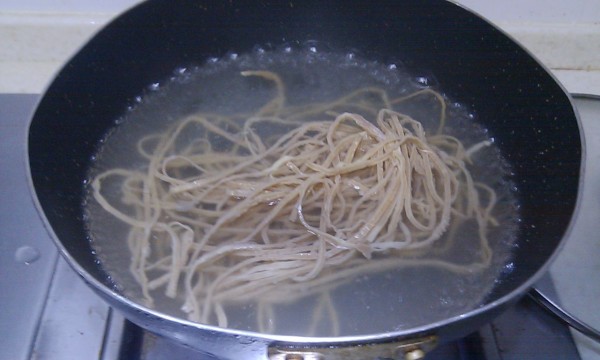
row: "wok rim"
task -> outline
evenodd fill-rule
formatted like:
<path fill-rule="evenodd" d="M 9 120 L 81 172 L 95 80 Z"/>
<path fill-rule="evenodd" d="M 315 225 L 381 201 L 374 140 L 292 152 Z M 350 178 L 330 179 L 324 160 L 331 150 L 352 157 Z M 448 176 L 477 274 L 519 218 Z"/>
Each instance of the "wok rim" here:
<path fill-rule="evenodd" d="M 537 269 L 533 275 L 505 295 L 477 308 L 461 314 L 430 323 L 402 330 L 368 334 L 331 337 L 315 337 L 291 335 L 265 334 L 259 332 L 226 328 L 194 322 L 146 307 L 112 290 L 88 272 L 66 248 L 55 232 L 48 220 L 40 202 L 33 181 L 29 141 L 30 129 L 40 104 L 48 94 L 49 89 L 74 57 L 100 32 L 114 24 L 115 20 L 124 16 L 144 4 L 145 2 L 138 3 L 126 9 L 101 27 L 73 53 L 55 73 L 45 87 L 36 103 L 27 127 L 25 153 L 27 185 L 35 207 L 44 227 L 62 256 L 73 270 L 89 285 L 107 301 L 111 307 L 115 306 L 108 299 L 114 300 L 121 305 L 133 310 L 177 325 L 208 332 L 259 339 L 267 342 L 296 345 L 335 346 L 354 346 L 375 343 L 392 342 L 399 339 L 408 339 L 426 335 L 435 335 L 440 328 L 471 318 L 482 315 L 490 311 L 515 302 L 525 295 L 549 268 L 564 247 L 566 240 L 572 232 L 575 220 L 580 211 L 584 185 L 585 161 L 587 157 L 586 142 L 580 116 L 573 98 L 579 96 L 600 99 L 600 95 L 589 94 L 569 93 L 563 85 L 544 63 L 512 36 L 480 14 L 453 0 L 442 0 L 460 8 L 483 21 L 506 37 L 534 60 L 559 87 L 567 98 L 575 116 L 580 137 L 581 151 L 577 196 L 569 222 L 562 237 L 542 266 Z M 154 331 L 148 327 L 141 325 L 145 330 Z M 127 319 L 138 323 L 126 315 Z"/>

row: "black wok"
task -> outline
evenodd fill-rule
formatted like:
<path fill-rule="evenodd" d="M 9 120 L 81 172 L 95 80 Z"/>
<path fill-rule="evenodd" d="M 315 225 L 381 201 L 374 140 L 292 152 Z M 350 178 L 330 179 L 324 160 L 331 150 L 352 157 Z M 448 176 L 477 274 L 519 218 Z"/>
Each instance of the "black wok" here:
<path fill-rule="evenodd" d="M 212 2 L 157 0 L 141 4 L 118 18 L 101 31 L 70 60 L 58 74 L 41 100 L 29 128 L 28 151 L 32 187 L 47 228 L 67 261 L 98 294 L 132 321 L 153 332 L 176 339 L 182 343 L 228 359 L 286 358 L 283 354 L 301 351 L 329 354 L 327 358 L 359 358 L 381 356 L 391 357 L 407 351 L 415 355 L 438 342 L 448 341 L 474 331 L 519 299 L 545 270 L 559 248 L 577 208 L 582 168 L 582 143 L 579 124 L 569 97 L 547 70 L 526 51 L 494 26 L 456 4 L 440 0 L 362 1 L 216 1 Z M 114 291 L 92 252 L 84 225 L 82 202 L 88 168 L 100 140 L 148 85 L 168 78 L 177 67 L 202 64 L 209 58 L 222 56 L 231 51 L 244 54 L 254 47 L 303 42 L 313 40 L 341 49 L 351 49 L 383 63 L 401 61 L 411 73 L 432 75 L 448 98 L 466 105 L 489 132 L 512 167 L 520 204 L 520 220 L 512 271 L 495 286 L 485 305 L 462 315 L 416 328 L 388 333 L 338 338 L 310 338 L 257 334 L 195 324 L 153 311 L 131 301 Z"/>

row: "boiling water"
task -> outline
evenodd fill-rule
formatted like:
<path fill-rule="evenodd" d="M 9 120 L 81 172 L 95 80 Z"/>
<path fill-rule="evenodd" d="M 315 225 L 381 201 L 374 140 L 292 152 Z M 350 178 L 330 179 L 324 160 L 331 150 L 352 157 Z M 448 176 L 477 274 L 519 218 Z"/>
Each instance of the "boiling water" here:
<path fill-rule="evenodd" d="M 434 79 L 411 77 L 396 64 L 383 64 L 361 60 L 353 53 L 320 52 L 314 46 L 301 49 L 284 48 L 274 51 L 257 50 L 247 55 L 232 54 L 222 59 L 213 59 L 201 67 L 177 69 L 169 81 L 150 85 L 146 94 L 138 98 L 129 111 L 116 121 L 116 126 L 102 143 L 89 178 L 114 167 L 142 169 L 147 165 L 136 149 L 137 140 L 146 135 L 161 132 L 186 115 L 197 112 L 228 114 L 256 111 L 274 96 L 273 84 L 260 79 L 240 77 L 240 71 L 264 69 L 280 74 L 286 87 L 287 105 L 298 105 L 333 100 L 362 87 L 373 86 L 385 89 L 392 97 L 417 91 Z M 405 267 L 379 273 L 363 274 L 332 291 L 332 298 L 340 323 L 340 335 L 357 335 L 406 329 L 456 316 L 481 306 L 502 271 L 509 268 L 510 250 L 515 238 L 517 218 L 515 196 L 510 192 L 509 169 L 496 148 L 492 145 L 476 154 L 471 172 L 474 178 L 493 187 L 500 199 L 494 213 L 501 226 L 489 228 L 489 238 L 494 254 L 491 267 L 485 271 L 468 275 L 460 275 L 433 267 Z M 137 302 L 142 299 L 140 287 L 129 272 L 130 254 L 125 240 L 130 227 L 105 212 L 91 197 L 86 202 L 90 238 L 102 266 L 115 282 L 120 292 Z M 275 332 L 279 334 L 306 335 L 312 312 L 317 303 L 317 298 L 306 297 L 295 302 L 279 306 L 274 311 Z M 443 132 L 457 137 L 468 147 L 488 138 L 486 131 L 478 125 L 468 111 L 459 104 L 452 104 L 448 110 L 447 125 Z M 467 224 L 458 232 L 460 240 L 445 256 L 447 260 L 465 263 L 478 259 L 479 254 L 476 224 Z M 430 133 L 437 129 L 439 110 L 432 99 L 421 98 L 395 109 L 409 114 L 421 122 Z M 227 308 L 230 326 L 237 329 L 257 331 L 255 304 L 242 304 Z M 180 309 L 183 300 L 166 298 L 162 289 L 153 293 L 156 310 L 184 318 L 185 314 Z M 314 336 L 332 336 L 329 318 L 324 317 Z M 120 183 L 106 185 L 107 197 L 117 204 Z"/>

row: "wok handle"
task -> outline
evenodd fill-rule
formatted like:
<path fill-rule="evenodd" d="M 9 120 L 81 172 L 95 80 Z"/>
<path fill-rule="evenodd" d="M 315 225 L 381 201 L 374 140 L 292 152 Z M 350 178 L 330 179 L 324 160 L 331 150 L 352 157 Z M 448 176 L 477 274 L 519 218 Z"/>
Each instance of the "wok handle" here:
<path fill-rule="evenodd" d="M 592 339 L 597 342 L 600 342 L 600 332 L 579 319 L 548 298 L 542 291 L 534 287 L 529 291 L 528 295 L 538 304 L 544 308 L 558 319 L 584 335 Z"/>

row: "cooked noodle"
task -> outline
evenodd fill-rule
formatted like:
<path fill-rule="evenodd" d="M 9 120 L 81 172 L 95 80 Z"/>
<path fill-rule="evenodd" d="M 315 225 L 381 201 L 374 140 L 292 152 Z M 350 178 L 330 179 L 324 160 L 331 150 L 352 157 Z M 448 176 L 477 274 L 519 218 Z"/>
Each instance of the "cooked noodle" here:
<path fill-rule="evenodd" d="M 340 326 L 328 290 L 359 274 L 406 266 L 434 266 L 458 273 L 469 273 L 482 270 L 490 264 L 492 253 L 487 241 L 487 227 L 496 223 L 491 213 L 496 200 L 494 191 L 488 186 L 474 181 L 467 167 L 471 156 L 490 142 L 481 142 L 466 150 L 457 138 L 442 134 L 446 113 L 444 97 L 429 88 L 400 98 L 389 99 L 386 92 L 377 88 L 363 88 L 333 102 L 312 104 L 299 107 L 286 106 L 284 86 L 278 75 L 267 71 L 244 71 L 242 76 L 255 76 L 274 83 L 278 94 L 255 113 L 226 116 L 215 114 L 195 114 L 182 119 L 163 133 L 146 136 L 136 146 L 149 165 L 142 170 L 115 168 L 99 174 L 92 182 L 93 196 L 104 209 L 131 227 L 127 239 L 131 255 L 130 271 L 139 283 L 149 307 L 153 304 L 152 291 L 162 289 L 168 298 L 182 298 L 182 310 L 194 321 L 228 327 L 226 306 L 236 303 L 257 303 L 259 331 L 274 332 L 272 305 L 319 293 L 322 300 L 315 309 L 312 328 L 326 312 L 334 334 Z M 476 220 L 479 235 L 478 258 L 468 263 L 454 263 L 432 255 L 450 247 L 455 229 L 465 220 Z M 394 106 L 419 96 L 432 96 L 440 106 L 439 131 L 427 136 L 420 122 L 394 110 Z M 103 189 L 103 184 L 121 181 L 120 204 L 110 202 Z M 445 233 L 448 240 L 439 241 Z"/>

